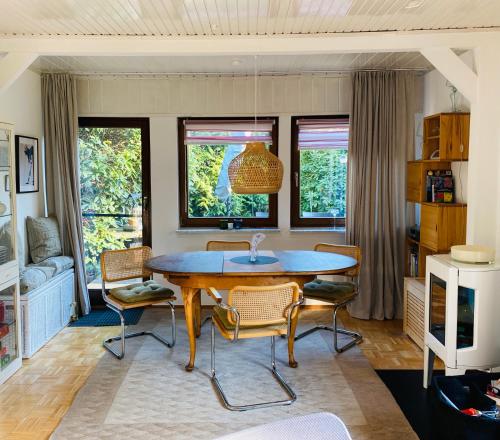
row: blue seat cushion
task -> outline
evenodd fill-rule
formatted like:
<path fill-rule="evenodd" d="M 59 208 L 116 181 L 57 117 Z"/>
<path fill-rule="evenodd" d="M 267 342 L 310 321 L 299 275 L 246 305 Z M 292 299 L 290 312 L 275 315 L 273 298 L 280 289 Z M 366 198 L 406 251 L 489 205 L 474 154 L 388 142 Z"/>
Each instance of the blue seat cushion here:
<path fill-rule="evenodd" d="M 356 295 L 356 287 L 354 283 L 350 282 L 329 281 L 317 279 L 309 283 L 305 283 L 303 291 L 305 297 L 325 301 L 336 304 L 345 302 L 353 299 Z"/>
<path fill-rule="evenodd" d="M 125 303 L 133 303 L 147 301 L 166 300 L 174 296 L 174 292 L 170 289 L 160 284 L 153 280 L 149 280 L 142 283 L 136 283 L 111 289 L 109 293 L 111 296 Z"/>

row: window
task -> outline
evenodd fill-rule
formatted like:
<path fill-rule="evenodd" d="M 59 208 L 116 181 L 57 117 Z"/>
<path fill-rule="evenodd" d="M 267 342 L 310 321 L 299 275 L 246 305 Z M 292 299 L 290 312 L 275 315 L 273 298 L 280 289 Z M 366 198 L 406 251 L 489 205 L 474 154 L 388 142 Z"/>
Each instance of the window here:
<path fill-rule="evenodd" d="M 234 157 L 243 151 L 247 142 L 256 141 L 263 141 L 273 153 L 277 155 L 278 118 L 260 118 L 256 121 L 246 118 L 217 119 L 211 118 L 180 118 L 178 126 L 179 136 L 179 178 L 180 198 L 179 202 L 181 227 L 219 227 L 221 219 L 242 219 L 242 227 L 277 227 L 277 194 L 242 195 L 232 193 L 228 176 L 228 165 Z"/>
<path fill-rule="evenodd" d="M 80 187 L 83 237 L 85 256 L 85 269 L 89 289 L 101 289 L 100 256 L 103 251 L 151 244 L 150 203 L 150 169 L 149 118 L 94 118 L 80 117 L 79 122 L 79 149 Z"/>
<path fill-rule="evenodd" d="M 292 117 L 292 146 L 291 227 L 330 227 L 345 226 L 348 145 L 349 129 L 349 121 L 347 116 L 317 117 Z"/>

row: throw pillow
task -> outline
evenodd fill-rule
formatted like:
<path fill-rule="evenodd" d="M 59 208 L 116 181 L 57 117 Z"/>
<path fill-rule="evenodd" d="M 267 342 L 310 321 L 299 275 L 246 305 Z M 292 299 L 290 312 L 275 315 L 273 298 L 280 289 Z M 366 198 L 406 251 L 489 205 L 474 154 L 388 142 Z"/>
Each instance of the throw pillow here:
<path fill-rule="evenodd" d="M 74 265 L 74 258 L 67 256 L 58 256 L 54 257 L 50 257 L 38 264 L 38 266 L 51 267 L 55 269 L 54 277 L 55 276 L 73 267 Z"/>
<path fill-rule="evenodd" d="M 37 218 L 27 217 L 26 221 L 27 225 L 28 239 L 31 258 L 34 263 L 38 263 L 52 256 L 58 256 L 62 254 L 62 250 L 57 219 L 53 217 L 41 217 Z"/>

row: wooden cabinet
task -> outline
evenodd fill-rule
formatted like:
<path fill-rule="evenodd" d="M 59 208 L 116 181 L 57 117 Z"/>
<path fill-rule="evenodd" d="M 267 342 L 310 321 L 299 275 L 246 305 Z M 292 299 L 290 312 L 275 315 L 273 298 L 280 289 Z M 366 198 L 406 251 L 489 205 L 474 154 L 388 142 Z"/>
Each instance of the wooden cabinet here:
<path fill-rule="evenodd" d="M 466 221 L 467 209 L 466 205 L 460 204 L 452 204 L 454 205 L 431 203 L 422 203 L 421 210 L 420 235 L 420 244 L 435 252 L 448 252 L 451 246 L 465 243 Z"/>
<path fill-rule="evenodd" d="M 425 161 L 430 159 L 456 161 L 468 160 L 469 142 L 470 113 L 441 113 L 424 118 L 423 148 L 422 157 Z"/>
<path fill-rule="evenodd" d="M 409 161 L 407 164 L 407 200 L 409 201 L 418 203 L 426 201 L 426 180 L 427 172 L 431 170 L 433 171 L 438 170 L 451 170 L 451 161 Z"/>

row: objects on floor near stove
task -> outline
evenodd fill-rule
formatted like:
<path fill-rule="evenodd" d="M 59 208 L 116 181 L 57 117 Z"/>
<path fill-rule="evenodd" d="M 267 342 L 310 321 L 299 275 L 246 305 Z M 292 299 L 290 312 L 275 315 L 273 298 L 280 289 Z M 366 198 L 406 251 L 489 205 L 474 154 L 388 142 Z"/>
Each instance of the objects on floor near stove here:
<path fill-rule="evenodd" d="M 430 408 L 432 432 L 432 438 L 442 440 L 495 440 L 500 438 L 500 419 L 497 415 L 498 411 L 493 400 L 484 394 L 488 384 L 500 377 L 499 373 L 479 373 L 453 377 L 439 376 L 434 377 L 430 397 Z"/>
<path fill-rule="evenodd" d="M 496 379 L 498 380 L 491 380 L 490 384 L 487 385 L 486 394 L 489 398 L 495 401 L 497 407 L 500 407 L 500 379 Z"/>

